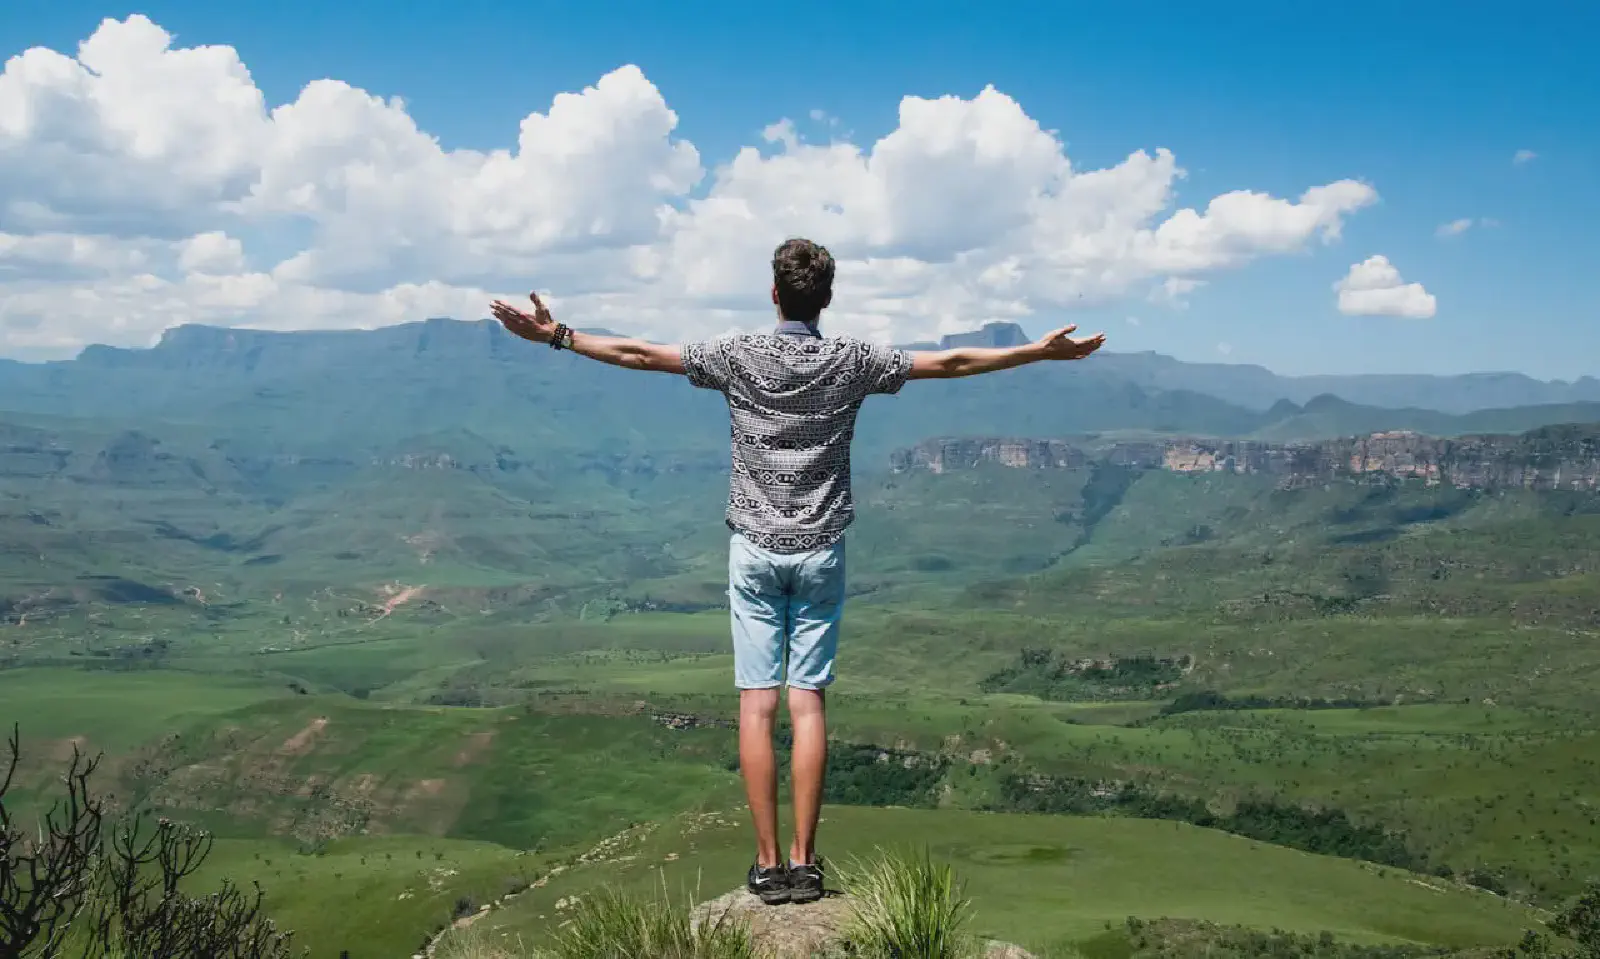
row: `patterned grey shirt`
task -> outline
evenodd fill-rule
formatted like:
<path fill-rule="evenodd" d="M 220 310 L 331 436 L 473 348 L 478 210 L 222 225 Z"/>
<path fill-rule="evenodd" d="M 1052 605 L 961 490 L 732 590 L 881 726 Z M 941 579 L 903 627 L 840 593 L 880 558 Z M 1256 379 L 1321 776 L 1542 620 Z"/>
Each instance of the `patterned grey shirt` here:
<path fill-rule="evenodd" d="M 726 514 L 727 524 L 757 546 L 776 552 L 790 553 L 821 549 L 838 541 L 853 518 L 850 478 L 850 448 L 859 407 L 869 394 L 895 394 L 905 382 L 913 364 L 909 353 L 849 337 L 822 338 L 802 324 L 782 323 L 777 333 L 727 336 L 682 346 L 682 361 L 693 386 L 723 392 L 730 408 L 732 449 L 729 500 Z"/>

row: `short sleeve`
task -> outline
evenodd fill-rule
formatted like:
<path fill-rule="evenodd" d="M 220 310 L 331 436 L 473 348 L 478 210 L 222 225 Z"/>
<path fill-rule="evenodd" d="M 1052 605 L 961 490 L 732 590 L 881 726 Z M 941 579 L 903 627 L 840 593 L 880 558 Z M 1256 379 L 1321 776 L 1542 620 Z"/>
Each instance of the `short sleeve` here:
<path fill-rule="evenodd" d="M 732 378 L 731 355 L 735 341 L 730 337 L 720 337 L 709 340 L 686 344 L 681 347 L 681 358 L 687 379 L 694 387 L 726 392 Z"/>
<path fill-rule="evenodd" d="M 905 383 L 911 370 L 912 358 L 908 351 L 875 344 L 868 344 L 863 354 L 865 393 L 869 395 L 876 394 L 896 394 Z"/>

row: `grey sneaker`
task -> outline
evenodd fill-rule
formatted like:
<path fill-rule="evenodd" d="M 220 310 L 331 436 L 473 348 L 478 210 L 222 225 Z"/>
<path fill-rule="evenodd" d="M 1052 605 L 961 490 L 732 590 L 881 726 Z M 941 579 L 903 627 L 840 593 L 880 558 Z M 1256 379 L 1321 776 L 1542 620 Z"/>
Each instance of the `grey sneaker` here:
<path fill-rule="evenodd" d="M 747 890 L 767 905 L 775 905 L 790 902 L 790 872 L 782 866 L 764 868 L 754 863 L 747 874 Z"/>
<path fill-rule="evenodd" d="M 819 856 L 813 864 L 790 864 L 788 870 L 789 902 L 806 903 L 818 901 L 825 895 L 825 874 L 822 860 Z"/>

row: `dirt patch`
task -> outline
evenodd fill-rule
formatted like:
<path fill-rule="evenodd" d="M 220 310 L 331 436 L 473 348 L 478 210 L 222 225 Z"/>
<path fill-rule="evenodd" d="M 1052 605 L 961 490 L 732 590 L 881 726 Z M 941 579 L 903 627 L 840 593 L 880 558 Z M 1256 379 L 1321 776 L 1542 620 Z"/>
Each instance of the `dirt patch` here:
<path fill-rule="evenodd" d="M 76 749 L 78 754 L 88 758 L 92 756 L 92 751 L 87 748 L 87 738 L 81 734 L 64 739 L 51 741 L 47 752 L 50 762 L 57 764 L 65 764 L 70 762 Z"/>
<path fill-rule="evenodd" d="M 447 782 L 443 779 L 425 779 L 417 782 L 407 795 L 405 800 L 423 799 L 437 797 L 444 791 Z"/>
<path fill-rule="evenodd" d="M 468 765 L 476 760 L 486 752 L 494 740 L 496 733 L 493 729 L 472 734 L 454 758 L 453 762 L 455 767 L 459 768 Z"/>
<path fill-rule="evenodd" d="M 292 756 L 299 756 L 304 755 L 310 751 L 316 740 L 327 727 L 329 720 L 324 717 L 319 717 L 312 720 L 307 726 L 285 741 L 277 751 L 279 755 Z"/>

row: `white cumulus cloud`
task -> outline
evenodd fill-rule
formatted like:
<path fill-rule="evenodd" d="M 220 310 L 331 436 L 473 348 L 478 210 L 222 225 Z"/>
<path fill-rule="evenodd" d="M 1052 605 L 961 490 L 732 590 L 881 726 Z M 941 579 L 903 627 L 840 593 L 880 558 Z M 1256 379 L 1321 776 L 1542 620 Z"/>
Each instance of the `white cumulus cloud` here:
<path fill-rule="evenodd" d="M 220 231 L 209 231 L 189 238 L 181 243 L 178 264 L 184 272 L 203 274 L 230 274 L 240 272 L 244 265 L 243 247 L 240 241 Z"/>
<path fill-rule="evenodd" d="M 1347 315 L 1379 315 L 1412 318 L 1432 318 L 1436 313 L 1436 297 L 1426 291 L 1421 283 L 1405 283 L 1397 270 L 1384 255 L 1374 255 L 1352 266 L 1346 276 L 1334 285 L 1338 295 L 1338 310 Z"/>
<path fill-rule="evenodd" d="M 1180 302 L 1212 272 L 1338 240 L 1347 217 L 1378 199 L 1373 187 L 1353 179 L 1312 186 L 1288 199 L 1244 189 L 1175 209 L 1175 186 L 1185 173 L 1168 149 L 1139 150 L 1106 169 L 1078 168 L 1057 135 L 992 86 L 970 96 L 904 97 L 895 128 L 873 142 L 851 143 L 834 118 L 815 110 L 806 129 L 824 125 L 831 142 L 810 143 L 798 124 L 779 116 L 751 145 L 713 163 L 678 133 L 678 116 L 642 70 L 628 64 L 530 111 L 497 149 L 454 149 L 417 125 L 404 102 L 328 78 L 309 82 L 290 103 L 269 104 L 232 46 L 183 47 L 147 16 L 105 21 L 71 53 L 36 47 L 16 53 L 0 73 L 0 353 L 66 354 L 88 342 L 146 343 L 172 324 L 195 322 L 275 328 L 368 327 L 437 315 L 484 316 L 487 298 L 539 286 L 572 321 L 676 339 L 768 322 L 768 263 L 773 246 L 788 235 L 806 234 L 830 246 L 841 262 L 832 327 L 884 339 L 925 339 L 980 323 L 1134 296 Z"/>

